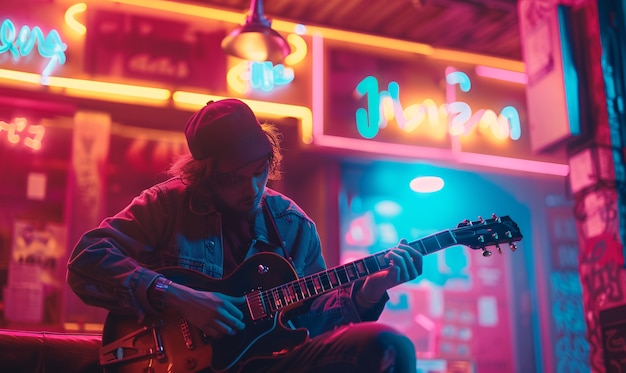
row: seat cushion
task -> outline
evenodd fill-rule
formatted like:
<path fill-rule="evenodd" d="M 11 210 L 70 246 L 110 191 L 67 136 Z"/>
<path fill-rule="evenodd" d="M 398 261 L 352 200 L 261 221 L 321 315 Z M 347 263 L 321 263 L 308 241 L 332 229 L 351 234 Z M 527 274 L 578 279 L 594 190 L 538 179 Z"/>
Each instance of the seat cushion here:
<path fill-rule="evenodd" d="M 99 352 L 101 345 L 101 334 L 78 333 L 42 332 L 0 329 L 0 366 L 4 372 L 26 372 L 30 373 L 45 372 L 83 373 L 97 372 L 101 373 L 103 369 L 98 366 Z"/>

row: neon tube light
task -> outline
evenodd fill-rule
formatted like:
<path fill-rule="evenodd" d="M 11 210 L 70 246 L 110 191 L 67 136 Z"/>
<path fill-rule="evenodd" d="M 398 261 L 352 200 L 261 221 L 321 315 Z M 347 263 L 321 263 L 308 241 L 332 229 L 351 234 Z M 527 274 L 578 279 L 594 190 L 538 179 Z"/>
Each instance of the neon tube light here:
<path fill-rule="evenodd" d="M 307 25 L 306 30 L 307 35 L 318 35 L 328 39 L 348 42 L 354 44 L 383 49 L 388 49 L 425 55 L 431 58 L 449 61 L 461 61 L 467 63 L 486 65 L 521 72 L 525 70 L 525 64 L 520 61 L 488 56 L 479 54 L 436 48 L 426 44 L 360 33 Z M 240 13 L 202 6 L 155 0 L 148 1 L 142 0 L 108 0 L 113 4 L 125 4 L 175 14 L 218 20 L 240 24 L 245 17 Z M 272 28 L 278 31 L 287 32 L 304 29 L 301 24 L 274 19 L 272 19 Z"/>
<path fill-rule="evenodd" d="M 66 11 L 64 17 L 66 23 L 69 27 L 80 35 L 85 35 L 87 30 L 85 26 L 81 23 L 75 19 L 75 15 L 86 12 L 87 6 L 85 3 L 78 3 L 69 7 Z"/>
<path fill-rule="evenodd" d="M 482 65 L 475 66 L 475 71 L 478 76 L 510 82 L 514 83 L 523 84 L 527 84 L 527 76 L 525 73 L 496 68 Z"/>
<path fill-rule="evenodd" d="M 19 117 L 14 119 L 10 122 L 0 121 L 0 133 L 5 130 L 7 133 L 7 139 L 9 143 L 16 144 L 22 141 L 24 145 L 34 150 L 38 150 L 41 149 L 43 138 L 45 134 L 45 127 L 41 125 L 29 125 L 26 118 Z"/>
<path fill-rule="evenodd" d="M 371 140 L 347 138 L 327 135 L 314 137 L 314 143 L 319 146 L 361 152 L 365 152 L 402 158 L 407 158 L 465 164 L 477 166 L 498 168 L 507 170 L 561 176 L 568 176 L 570 166 L 562 164 L 521 159 L 464 152 L 454 152 L 448 149 L 442 149 L 399 144 L 393 144 Z"/>
<path fill-rule="evenodd" d="M 260 62 L 258 61 L 242 61 L 232 67 L 227 72 L 227 81 L 230 88 L 239 93 L 243 94 L 247 92 L 251 89 L 258 90 L 265 92 L 270 92 L 277 86 L 287 85 L 293 81 L 295 77 L 294 69 L 281 64 L 274 65 L 269 61 Z M 299 35 L 293 34 L 289 34 L 287 39 L 294 48 L 292 53 L 285 58 L 285 65 L 294 65 L 300 62 L 306 57 L 307 51 L 306 42 Z"/>
<path fill-rule="evenodd" d="M 313 144 L 319 146 L 351 151 L 360 153 L 365 152 L 401 158 L 424 159 L 439 162 L 455 162 L 473 165 L 500 168 L 511 170 L 559 176 L 568 176 L 570 166 L 562 164 L 476 154 L 447 149 L 431 148 L 399 144 L 392 144 L 371 140 L 347 138 L 327 135 L 324 134 L 324 67 L 323 63 L 324 57 L 323 38 L 318 35 L 313 37 L 312 46 L 313 67 L 312 71 L 313 91 L 312 90 L 313 126 L 312 130 Z"/>
<path fill-rule="evenodd" d="M 0 69 L 0 78 L 20 82 L 29 83 L 33 84 L 40 85 L 42 77 L 38 74 L 18 71 L 4 69 Z"/>
<path fill-rule="evenodd" d="M 433 100 L 426 100 L 421 104 L 415 104 L 404 109 L 400 101 L 399 85 L 395 82 L 389 82 L 387 91 L 379 91 L 378 80 L 372 76 L 367 76 L 358 83 L 355 90 L 359 97 L 367 96 L 367 108 L 357 108 L 355 116 L 357 130 L 361 136 L 367 139 L 371 139 L 378 135 L 379 130 L 386 127 L 390 119 L 395 119 L 399 127 L 407 133 L 411 132 L 427 121 L 433 127 L 448 127 L 448 120 L 451 118 L 447 132 L 453 136 L 467 135 L 476 128 L 483 132 L 490 130 L 492 135 L 499 140 L 507 139 L 518 140 L 521 136 L 521 127 L 518 110 L 512 106 L 505 107 L 498 116 L 493 110 L 482 109 L 473 112 L 469 104 L 461 101 L 454 101 L 437 107 Z M 460 90 L 467 93 L 471 90 L 471 82 L 467 74 L 459 71 L 452 71 L 446 75 L 446 81 L 448 85 L 459 85 Z"/>
<path fill-rule="evenodd" d="M 78 79 L 59 77 L 48 77 L 42 79 L 44 85 L 78 91 L 115 95 L 118 96 L 135 97 L 143 99 L 162 101 L 168 101 L 172 92 L 166 89 L 123 84 L 106 82 Z"/>
<path fill-rule="evenodd" d="M 48 76 L 57 65 L 64 65 L 66 61 L 65 51 L 67 50 L 67 45 L 61 41 L 59 33 L 54 29 L 44 36 L 43 32 L 39 26 L 36 26 L 31 29 L 29 26 L 23 25 L 18 32 L 12 21 L 5 18 L 0 26 L 0 54 L 10 52 L 14 60 L 18 61 L 21 57 L 25 57 L 31 54 L 36 43 L 37 45 L 37 50 L 40 56 L 49 60 L 47 64 L 42 71 L 42 75 Z"/>

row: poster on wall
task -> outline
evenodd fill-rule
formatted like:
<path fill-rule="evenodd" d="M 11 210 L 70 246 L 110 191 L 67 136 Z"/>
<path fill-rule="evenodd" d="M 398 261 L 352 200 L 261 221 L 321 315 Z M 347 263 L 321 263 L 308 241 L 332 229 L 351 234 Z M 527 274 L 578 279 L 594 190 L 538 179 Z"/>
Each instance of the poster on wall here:
<path fill-rule="evenodd" d="M 4 293 L 5 305 L 5 316 L 8 321 L 40 323 L 58 323 L 60 319 L 61 298 L 64 281 L 65 265 L 63 261 L 65 256 L 65 229 L 64 225 L 48 222 L 41 222 L 26 220 L 14 220 L 14 231 L 7 286 Z"/>

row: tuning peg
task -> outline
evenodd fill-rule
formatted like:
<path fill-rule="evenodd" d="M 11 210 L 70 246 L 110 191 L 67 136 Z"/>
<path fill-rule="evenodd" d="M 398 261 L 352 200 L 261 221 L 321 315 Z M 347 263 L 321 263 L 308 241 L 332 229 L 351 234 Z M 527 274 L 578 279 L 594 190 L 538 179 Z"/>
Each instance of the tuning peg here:
<path fill-rule="evenodd" d="M 461 221 L 457 226 L 458 227 L 463 227 L 468 226 L 470 225 L 470 221 L 467 219 L 465 219 Z"/>
<path fill-rule="evenodd" d="M 498 219 L 497 215 L 494 213 L 492 213 L 491 218 L 495 220 Z"/>
<path fill-rule="evenodd" d="M 488 257 L 492 255 L 492 252 L 488 250 L 484 247 L 481 247 L 482 251 L 483 251 L 482 255 L 485 257 Z"/>
<path fill-rule="evenodd" d="M 509 246 L 511 251 L 514 252 L 517 250 L 517 244 L 515 243 L 510 243 Z"/>
<path fill-rule="evenodd" d="M 496 244 L 496 247 L 499 254 L 502 254 L 502 252 L 501 248 L 499 244 Z"/>
<path fill-rule="evenodd" d="M 483 216 L 478 216 L 478 221 L 479 223 L 483 223 L 484 221 L 485 220 L 481 217 Z"/>

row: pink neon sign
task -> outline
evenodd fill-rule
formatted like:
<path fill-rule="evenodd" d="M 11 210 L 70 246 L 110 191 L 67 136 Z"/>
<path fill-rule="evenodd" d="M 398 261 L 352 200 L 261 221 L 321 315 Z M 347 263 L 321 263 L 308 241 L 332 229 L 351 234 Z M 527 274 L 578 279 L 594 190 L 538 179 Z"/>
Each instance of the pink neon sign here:
<path fill-rule="evenodd" d="M 44 76 L 48 76 L 56 66 L 65 64 L 66 60 L 65 52 L 67 49 L 67 45 L 61 41 L 59 33 L 53 29 L 45 37 L 40 27 L 36 26 L 31 29 L 28 25 L 23 25 L 18 31 L 12 21 L 5 18 L 0 26 L 0 55 L 9 52 L 15 61 L 18 61 L 21 57 L 25 57 L 31 54 L 36 43 L 39 55 L 44 58 L 49 59 L 41 74 Z"/>
<path fill-rule="evenodd" d="M 5 130 L 7 134 L 7 142 L 14 144 L 22 143 L 26 146 L 32 149 L 37 150 L 41 149 L 43 140 L 45 133 L 45 127 L 42 125 L 29 125 L 26 119 L 21 117 L 13 119 L 11 122 L 0 121 L 0 134 Z"/>

